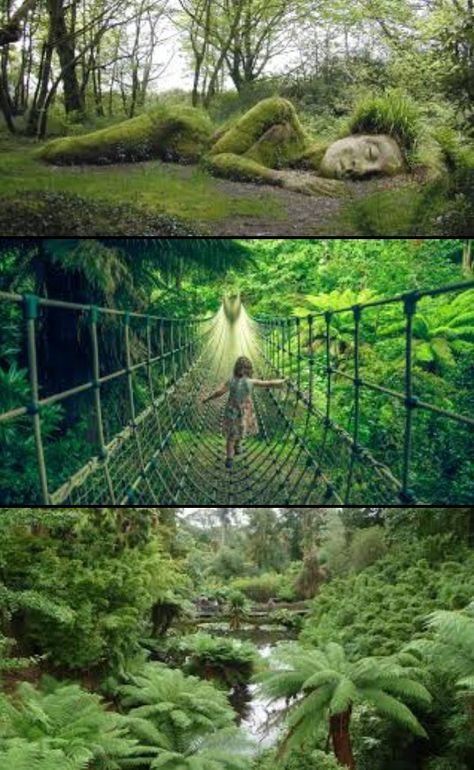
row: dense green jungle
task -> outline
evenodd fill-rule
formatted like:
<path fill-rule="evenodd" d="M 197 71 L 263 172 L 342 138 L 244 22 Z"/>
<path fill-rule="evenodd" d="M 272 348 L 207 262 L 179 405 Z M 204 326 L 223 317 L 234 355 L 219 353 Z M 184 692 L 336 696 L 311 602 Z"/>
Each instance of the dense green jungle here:
<path fill-rule="evenodd" d="M 473 688 L 474 684 L 474 512 L 472 508 L 266 508 L 164 509 L 99 508 L 3 508 L 0 517 L 0 769 L 5 770 L 281 770 L 469 770 L 474 764 Z"/>
<path fill-rule="evenodd" d="M 354 387 L 343 375 L 354 371 L 354 313 L 332 315 L 329 348 L 322 318 L 315 318 L 311 341 L 305 327 L 308 313 L 320 314 L 415 290 L 460 284 L 457 292 L 419 299 L 413 327 L 413 387 L 415 395 L 443 412 L 416 411 L 413 428 L 411 482 L 421 502 L 472 503 L 473 495 L 472 428 L 446 416 L 455 413 L 469 417 L 474 413 L 472 382 L 474 367 L 473 261 L 470 240 L 311 240 L 113 239 L 4 239 L 0 244 L 0 291 L 20 296 L 28 292 L 52 299 L 180 318 L 213 316 L 220 308 L 223 296 L 239 294 L 250 318 L 281 317 L 301 321 L 301 338 L 295 330 L 289 344 L 294 357 L 281 363 L 282 375 L 296 381 L 294 362 L 298 347 L 303 362 L 298 391 L 310 392 L 314 403 L 324 412 L 327 396 L 327 357 L 343 374 L 332 377 L 332 414 L 336 422 L 351 433 L 354 427 Z M 81 384 L 92 377 L 88 314 L 42 309 L 37 320 L 36 340 L 39 375 L 39 396 L 47 401 L 41 408 L 43 444 L 51 491 L 59 487 L 98 451 L 91 392 L 82 392 L 56 403 L 47 398 Z M 0 421 L 1 446 L 0 495 L 3 504 L 33 504 L 41 501 L 33 433 L 27 343 L 22 305 L 8 300 L 4 294 L 0 307 L 0 413 L 11 413 L 11 419 Z M 403 392 L 405 385 L 405 319 L 402 302 L 365 311 L 358 335 L 361 375 L 384 387 Z M 396 474 L 400 473 L 405 417 L 403 405 L 385 394 L 364 391 L 360 407 L 359 441 Z M 129 385 L 123 378 L 102 385 L 102 409 L 107 441 L 111 441 L 128 419 Z M 122 330 L 109 321 L 98 324 L 102 373 L 123 365 Z M 137 415 L 150 403 L 150 381 L 137 370 L 131 381 Z M 138 328 L 131 327 L 131 361 L 143 355 L 143 339 Z M 172 373 L 157 370 L 151 384 L 159 393 L 172 382 Z M 388 502 L 376 483 L 360 502 Z M 307 434 L 308 445 L 317 457 L 320 445 L 317 434 Z M 329 472 L 336 477 L 343 456 L 336 453 Z M 285 455 L 284 437 L 271 451 Z M 311 375 L 307 360 L 314 361 Z"/>
<path fill-rule="evenodd" d="M 320 0 L 48 0 L 0 0 L 0 229 L 6 235 L 193 235 L 254 236 L 329 235 L 354 236 L 466 236 L 472 233 L 474 219 L 473 176 L 474 163 L 473 10 L 471 0 L 353 0 L 349 3 Z"/>

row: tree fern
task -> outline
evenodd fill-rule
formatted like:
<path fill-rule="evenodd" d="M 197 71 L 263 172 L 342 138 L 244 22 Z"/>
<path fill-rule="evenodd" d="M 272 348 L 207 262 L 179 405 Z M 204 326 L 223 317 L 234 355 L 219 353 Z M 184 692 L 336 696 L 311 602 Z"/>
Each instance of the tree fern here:
<path fill-rule="evenodd" d="M 187 736 L 196 737 L 233 723 L 233 713 L 229 708 L 226 696 L 209 683 L 192 676 L 185 676 L 181 671 L 170 669 L 154 662 L 146 665 L 141 673 L 130 678 L 130 682 L 122 686 L 120 690 L 123 705 L 128 709 L 131 721 L 136 718 L 149 720 L 156 729 L 170 739 L 182 739 L 187 740 Z"/>
<path fill-rule="evenodd" d="M 456 680 L 459 688 L 474 693 L 474 603 L 471 603 L 466 609 L 458 611 L 437 611 L 428 616 L 426 625 L 431 634 L 428 638 L 414 641 L 407 648 L 420 652 L 445 670 L 451 673 Z"/>
<path fill-rule="evenodd" d="M 23 739 L 17 739 L 12 741 L 8 747 L 3 747 L 0 742 L 0 768 L 4 769 L 19 770 L 87 770 L 88 766 L 88 762 L 68 757 L 60 750 L 52 749 L 47 748 L 30 743 Z"/>
<path fill-rule="evenodd" d="M 185 676 L 181 671 L 169 669 L 159 664 L 149 663 L 139 675 L 130 677 L 130 682 L 120 688 L 123 706 L 129 710 L 126 722 L 131 733 L 148 749 L 151 768 L 163 768 L 167 770 L 244 770 L 246 764 L 242 757 L 247 745 L 240 732 L 233 726 L 234 714 L 228 703 L 225 693 L 218 690 L 209 683 L 192 676 Z M 133 761 L 127 760 L 125 767 L 133 767 Z"/>
<path fill-rule="evenodd" d="M 291 701 L 290 709 L 284 711 L 289 731 L 283 742 L 284 749 L 300 746 L 307 739 L 308 733 L 329 722 L 335 754 L 342 763 L 351 765 L 350 735 L 343 735 L 344 729 L 341 725 L 349 722 L 353 707 L 365 703 L 370 704 L 375 710 L 419 736 L 426 736 L 426 732 L 404 701 L 420 704 L 429 704 L 431 700 L 430 694 L 421 682 L 417 680 L 413 656 L 406 655 L 404 659 L 372 657 L 354 661 L 348 659 L 342 646 L 331 642 L 323 649 L 306 649 L 296 645 L 284 645 L 275 655 L 273 668 L 259 676 L 263 692 L 273 700 L 284 698 Z M 342 717 L 336 731 L 332 717 Z"/>

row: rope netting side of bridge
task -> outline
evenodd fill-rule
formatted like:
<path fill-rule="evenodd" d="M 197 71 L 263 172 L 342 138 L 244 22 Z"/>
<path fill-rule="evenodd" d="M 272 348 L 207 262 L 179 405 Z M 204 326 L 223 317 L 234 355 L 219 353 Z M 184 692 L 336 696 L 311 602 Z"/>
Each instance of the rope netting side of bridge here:
<path fill-rule="evenodd" d="M 420 304 L 430 297 L 456 294 L 474 286 L 474 282 L 423 292 L 417 292 L 300 318 L 250 318 L 237 298 L 225 300 L 215 317 L 200 319 L 173 319 L 0 292 L 0 299 L 22 309 L 30 390 L 28 402 L 0 414 L 0 427 L 18 420 L 30 422 L 42 502 L 54 505 L 126 504 L 219 505 L 358 504 L 417 503 L 417 494 L 412 487 L 414 443 L 417 439 L 417 413 L 453 423 L 463 435 L 472 434 L 474 419 L 425 400 L 415 393 L 413 357 L 413 322 Z M 281 390 L 255 390 L 255 403 L 260 435 L 246 438 L 245 451 L 230 470 L 224 467 L 222 420 L 224 399 L 202 404 L 203 396 L 229 378 L 237 355 L 249 355 L 260 378 L 286 377 L 289 385 Z M 73 421 L 77 416 L 67 405 L 78 398 L 90 455 L 78 458 L 78 469 L 55 490 L 49 488 L 51 457 L 54 461 L 54 440 L 44 438 L 48 407 L 62 405 Z M 72 387 L 53 392 L 41 374 L 45 332 L 67 323 L 76 329 L 82 351 L 87 350 L 87 375 Z M 367 375 L 373 363 L 364 333 L 365 324 L 375 329 L 384 313 L 398 307 L 404 328 L 398 342 L 403 352 L 399 389 Z M 367 414 L 383 401 L 389 404 L 399 422 L 393 446 L 367 446 Z"/>

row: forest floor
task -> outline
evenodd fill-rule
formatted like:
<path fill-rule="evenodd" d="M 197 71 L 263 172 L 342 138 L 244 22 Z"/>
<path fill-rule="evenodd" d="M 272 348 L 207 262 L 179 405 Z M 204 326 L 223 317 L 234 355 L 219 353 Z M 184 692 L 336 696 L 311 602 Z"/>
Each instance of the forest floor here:
<path fill-rule="evenodd" d="M 348 195 L 340 198 L 309 196 L 265 185 L 237 182 L 211 177 L 198 166 L 185 166 L 154 161 L 142 163 L 104 166 L 56 167 L 43 164 L 34 156 L 38 145 L 29 141 L 0 136 L 0 194 L 10 200 L 3 218 L 0 210 L 0 228 L 5 235 L 31 234 L 24 229 L 30 213 L 23 208 L 26 194 L 56 195 L 60 206 L 61 196 L 75 195 L 95 206 L 104 204 L 113 207 L 98 214 L 103 234 L 145 235 L 163 234 L 169 217 L 174 235 L 180 235 L 180 222 L 185 235 L 190 227 L 203 234 L 240 237 L 247 236 L 372 235 L 391 236 L 412 234 L 412 220 L 422 195 L 422 184 L 405 175 L 390 179 L 378 179 L 347 183 Z M 43 235 L 73 235 L 70 213 L 75 204 L 69 200 L 64 215 L 50 211 L 51 203 L 47 200 L 41 214 L 45 222 Z M 93 235 L 100 233 L 83 224 L 87 217 L 81 217 L 73 234 Z M 129 206 L 129 212 L 117 211 L 116 216 L 122 220 L 119 233 L 114 232 L 114 206 Z M 18 199 L 18 222 L 13 214 Z M 95 214 L 88 212 L 89 221 Z"/>

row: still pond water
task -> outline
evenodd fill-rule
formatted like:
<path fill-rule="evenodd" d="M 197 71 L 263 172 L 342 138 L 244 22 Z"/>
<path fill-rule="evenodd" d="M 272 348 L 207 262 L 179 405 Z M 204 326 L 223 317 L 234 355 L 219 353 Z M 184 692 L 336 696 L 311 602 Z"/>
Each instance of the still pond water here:
<path fill-rule="evenodd" d="M 230 697 L 231 702 L 239 716 L 238 722 L 256 745 L 257 751 L 271 747 L 277 740 L 279 729 L 274 723 L 274 717 L 285 705 L 285 700 L 275 701 L 270 705 L 267 699 L 258 694 L 258 685 L 250 684 L 244 687 L 235 688 Z M 202 625 L 207 632 L 252 642 L 257 648 L 261 657 L 265 659 L 269 658 L 278 642 L 290 640 L 294 638 L 286 628 L 274 625 L 258 627 L 249 625 L 243 626 L 240 631 L 230 631 L 228 625 L 223 623 L 207 623 Z"/>

